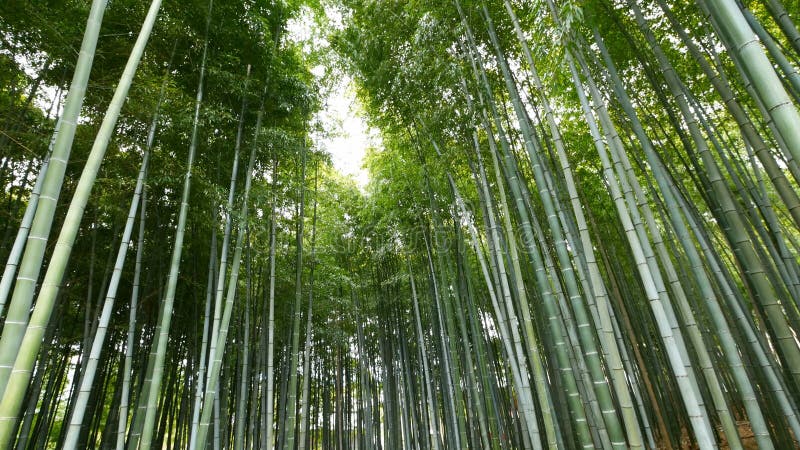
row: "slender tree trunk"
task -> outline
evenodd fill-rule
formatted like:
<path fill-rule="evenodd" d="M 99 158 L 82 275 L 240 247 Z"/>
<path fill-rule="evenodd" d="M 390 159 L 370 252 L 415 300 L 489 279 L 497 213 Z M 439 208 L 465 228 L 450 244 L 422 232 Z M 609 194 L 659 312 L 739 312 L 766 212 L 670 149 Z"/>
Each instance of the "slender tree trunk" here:
<path fill-rule="evenodd" d="M 61 123 L 54 134 L 54 144 L 47 171 L 43 175 L 41 190 L 19 267 L 16 281 L 0 339 L 0 396 L 3 395 L 28 322 L 30 309 L 43 263 L 48 240 L 76 128 L 87 86 L 100 28 L 106 5 L 106 0 L 93 0 L 73 78 L 60 120 Z"/>
<path fill-rule="evenodd" d="M 268 333 L 266 371 L 267 382 L 265 393 L 266 398 L 265 431 L 261 446 L 263 448 L 273 448 L 274 434 L 274 361 L 275 303 L 275 289 L 276 275 L 275 271 L 276 249 L 276 193 L 278 161 L 276 156 L 273 160 L 272 181 L 272 195 L 270 225 L 269 258 L 269 277 L 268 322 L 267 327 Z"/>
<path fill-rule="evenodd" d="M 208 30 L 210 26 L 213 0 L 209 0 L 206 23 L 206 36 L 201 63 L 197 94 L 195 101 L 194 116 L 190 144 L 179 213 L 172 253 L 170 270 L 158 325 L 158 333 L 154 338 L 153 346 L 150 356 L 152 363 L 152 374 L 147 394 L 145 415 L 139 448 L 141 450 L 149 450 L 152 444 L 156 415 L 156 406 L 160 390 L 169 332 L 172 316 L 183 247 L 183 243 L 188 212 L 192 173 L 198 141 L 199 123 L 200 114 L 204 91 L 203 91 L 208 45 Z"/>
<path fill-rule="evenodd" d="M 304 223 L 305 183 L 306 149 L 304 142 L 300 155 L 301 167 L 298 190 L 299 194 L 299 203 L 296 228 L 296 269 L 294 315 L 292 323 L 291 345 L 289 349 L 289 380 L 287 394 L 288 398 L 286 418 L 283 425 L 287 436 L 283 445 L 283 450 L 294 450 L 295 440 L 295 432 L 297 412 L 297 370 L 299 355 L 299 337 L 300 333 L 303 265 L 303 233 Z"/>

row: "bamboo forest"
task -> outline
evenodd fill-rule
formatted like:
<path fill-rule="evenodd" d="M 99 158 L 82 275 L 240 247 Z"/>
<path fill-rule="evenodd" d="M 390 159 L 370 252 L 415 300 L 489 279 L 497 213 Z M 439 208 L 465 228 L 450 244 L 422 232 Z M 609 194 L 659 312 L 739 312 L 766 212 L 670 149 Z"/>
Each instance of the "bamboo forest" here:
<path fill-rule="evenodd" d="M 0 449 L 339 450 L 800 449 L 800 0 L 3 0 L 0 8 Z"/>

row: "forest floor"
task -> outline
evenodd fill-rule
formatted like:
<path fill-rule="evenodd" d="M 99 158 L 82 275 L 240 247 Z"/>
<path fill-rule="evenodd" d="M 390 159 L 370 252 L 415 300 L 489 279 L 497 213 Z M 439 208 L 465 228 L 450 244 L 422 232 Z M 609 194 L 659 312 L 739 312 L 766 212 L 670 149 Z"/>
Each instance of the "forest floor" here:
<path fill-rule="evenodd" d="M 741 421 L 736 424 L 737 426 L 743 450 L 756 450 L 759 448 L 749 422 L 745 421 Z M 680 449 L 698 449 L 697 444 L 690 439 L 690 435 L 688 430 L 684 430 L 682 434 Z M 728 450 L 730 448 L 724 434 L 721 429 L 718 429 L 719 435 L 723 437 L 718 448 L 721 450 Z M 660 448 L 667 448 L 665 445 Z"/>

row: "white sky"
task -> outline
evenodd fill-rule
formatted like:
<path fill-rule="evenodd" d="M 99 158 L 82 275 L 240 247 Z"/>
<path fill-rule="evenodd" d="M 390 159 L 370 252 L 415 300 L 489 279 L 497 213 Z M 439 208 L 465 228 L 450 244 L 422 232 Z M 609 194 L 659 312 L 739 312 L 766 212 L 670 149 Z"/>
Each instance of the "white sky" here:
<path fill-rule="evenodd" d="M 351 78 L 344 76 L 338 82 L 336 88 L 328 92 L 323 104 L 323 109 L 317 114 L 317 119 L 325 127 L 325 132 L 320 136 L 314 136 L 317 145 L 326 150 L 331 154 L 334 167 L 343 174 L 353 177 L 359 186 L 363 189 L 369 180 L 367 171 L 363 167 L 363 160 L 367 147 L 374 146 L 375 138 L 374 131 L 369 130 L 360 107 L 355 97 Z"/>
<path fill-rule="evenodd" d="M 321 81 L 326 75 L 332 76 L 321 93 L 322 109 L 314 119 L 323 128 L 322 132 L 312 132 L 312 137 L 318 147 L 327 151 L 331 154 L 334 167 L 341 173 L 352 177 L 362 190 L 369 180 L 367 171 L 363 167 L 363 159 L 368 147 L 375 146 L 379 139 L 376 131 L 369 128 L 364 118 L 364 114 L 356 98 L 352 80 L 348 75 L 340 73 L 329 73 L 330 68 L 319 65 L 312 69 L 312 73 Z M 325 36 L 315 28 L 310 9 L 306 8 L 303 15 L 295 20 L 291 20 L 288 26 L 290 40 L 301 43 L 306 53 L 330 47 Z M 330 23 L 333 27 L 342 26 L 338 11 L 326 9 Z"/>

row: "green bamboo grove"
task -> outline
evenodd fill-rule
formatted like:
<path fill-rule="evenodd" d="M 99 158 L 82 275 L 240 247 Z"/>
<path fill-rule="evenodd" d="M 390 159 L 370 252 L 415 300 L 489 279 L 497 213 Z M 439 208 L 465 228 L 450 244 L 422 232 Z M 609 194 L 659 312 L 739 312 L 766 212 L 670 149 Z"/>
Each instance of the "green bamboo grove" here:
<path fill-rule="evenodd" d="M 467 0 L 421 1 L 357 0 L 191 0 L 34 2 L 14 0 L 0 3 L 0 294 L 0 449 L 233 450 L 791 449 L 800 447 L 800 33 L 800 0 Z M 339 130 L 326 116 L 343 89 L 350 92 L 372 135 L 363 149 L 329 148 Z M 342 172 L 341 151 L 364 151 L 365 184 Z"/>

